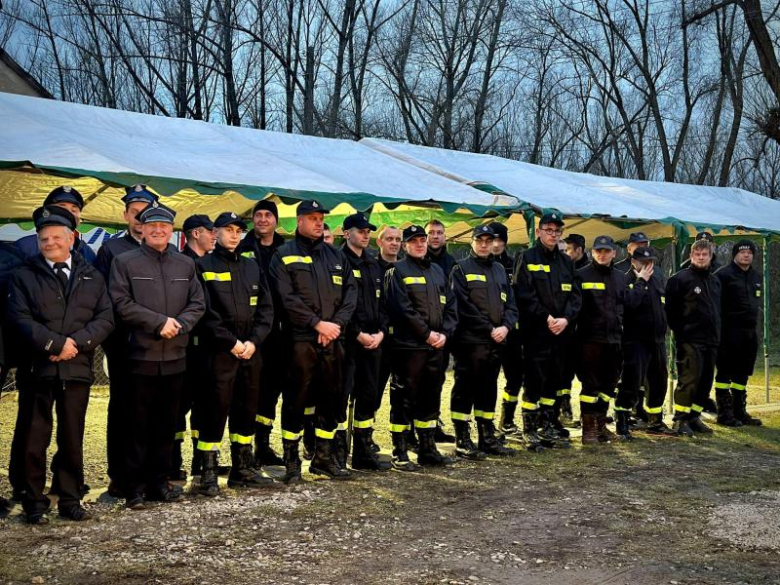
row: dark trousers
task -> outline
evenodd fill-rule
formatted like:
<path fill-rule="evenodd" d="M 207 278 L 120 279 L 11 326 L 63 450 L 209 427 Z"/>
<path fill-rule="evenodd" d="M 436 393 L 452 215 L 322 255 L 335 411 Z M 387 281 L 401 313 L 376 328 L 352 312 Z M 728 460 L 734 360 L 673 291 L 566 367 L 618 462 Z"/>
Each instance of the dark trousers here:
<path fill-rule="evenodd" d="M 175 440 L 182 441 L 186 438 L 187 422 L 186 418 L 188 413 L 190 414 L 190 425 L 192 437 L 198 437 L 201 426 L 200 418 L 206 407 L 204 400 L 209 387 L 210 374 L 209 363 L 209 354 L 203 346 L 190 346 L 187 350 L 187 366 L 177 414 Z"/>
<path fill-rule="evenodd" d="M 411 429 L 412 421 L 417 429 L 435 429 L 439 415 L 441 393 L 443 380 L 442 373 L 446 367 L 444 362 L 445 352 L 431 348 L 425 349 L 396 349 L 394 353 L 394 369 L 398 377 L 399 385 L 391 390 L 391 399 L 390 428 L 391 432 L 402 432 Z"/>
<path fill-rule="evenodd" d="M 379 376 L 375 413 L 380 410 L 385 390 L 389 380 L 390 386 L 390 392 L 393 393 L 393 388 L 398 386 L 398 381 L 397 377 L 393 371 L 393 360 L 394 352 L 392 346 L 386 345 L 383 350 Z"/>
<path fill-rule="evenodd" d="M 658 414 L 662 413 L 667 390 L 668 374 L 665 341 L 658 342 L 651 340 L 638 340 L 623 342 L 623 362 L 622 379 L 615 403 L 615 410 L 621 410 L 630 411 L 645 398 L 645 411 L 649 414 Z M 644 397 L 641 390 L 644 385 L 645 389 Z"/>
<path fill-rule="evenodd" d="M 525 374 L 525 388 L 521 406 L 524 411 L 536 411 L 540 406 L 553 407 L 560 384 L 562 370 L 571 336 L 568 330 L 557 336 L 552 334 L 546 329 L 542 330 L 538 329 L 524 332 L 523 343 Z"/>
<path fill-rule="evenodd" d="M 183 372 L 178 374 L 164 375 L 154 375 L 130 374 L 128 381 L 125 403 L 125 463 L 124 478 L 125 490 L 128 495 L 142 494 L 150 490 L 161 489 L 166 485 L 166 479 L 170 471 L 172 448 L 176 431 L 176 419 L 185 376 Z"/>
<path fill-rule="evenodd" d="M 79 503 L 81 498 L 79 492 L 84 479 L 83 470 L 83 442 L 86 413 L 89 400 L 90 384 L 82 382 L 64 382 L 58 379 L 42 379 L 32 378 L 19 389 L 18 416 L 14 439 L 18 449 L 17 473 L 20 485 L 15 486 L 25 493 L 23 506 L 26 513 L 43 512 L 49 508 L 50 501 L 44 494 L 46 475 L 47 450 L 50 444 L 53 428 L 53 410 L 57 415 L 57 455 L 53 462 L 53 485 L 58 486 L 59 508 L 66 508 Z"/>
<path fill-rule="evenodd" d="M 522 339 L 519 330 L 514 329 L 509 332 L 505 343 L 500 347 L 500 357 L 506 383 L 502 398 L 504 402 L 509 402 L 514 403 L 518 402 L 520 393 L 524 379 L 524 369 Z"/>
<path fill-rule="evenodd" d="M 581 412 L 585 414 L 606 413 L 610 402 L 614 396 L 616 385 L 621 376 L 622 357 L 621 346 L 617 344 L 582 342 L 580 346 L 580 358 L 577 369 L 577 376 L 581 382 L 582 386 L 580 397 Z"/>
<path fill-rule="evenodd" d="M 289 347 L 280 334 L 274 333 L 267 338 L 260 348 L 262 362 L 267 367 L 262 367 L 260 373 L 259 393 L 256 418 L 258 432 L 261 427 L 272 427 L 276 416 L 276 412 L 279 399 L 287 382 L 289 356 L 285 348 Z"/>
<path fill-rule="evenodd" d="M 121 485 L 123 481 L 123 475 L 126 458 L 124 450 L 126 442 L 125 431 L 125 422 L 127 418 L 127 411 L 125 401 L 129 392 L 128 388 L 130 375 L 127 357 L 127 347 L 122 332 L 115 330 L 103 344 L 103 348 L 107 359 L 109 376 L 109 400 L 108 405 L 106 438 L 107 460 L 107 473 L 110 479 Z"/>
<path fill-rule="evenodd" d="M 453 354 L 455 362 L 454 371 L 455 381 L 451 396 L 451 413 L 453 421 L 469 421 L 473 409 L 474 417 L 493 421 L 497 396 L 497 380 L 501 364 L 501 353 L 502 347 L 495 343 L 486 344 L 455 344 L 453 348 Z"/>
<path fill-rule="evenodd" d="M 351 398 L 355 403 L 354 422 L 354 428 L 372 428 L 376 409 L 379 379 L 383 351 L 381 347 L 374 350 L 367 350 L 357 343 L 348 343 L 346 347 L 344 373 L 344 405 L 346 411 L 346 402 Z"/>
<path fill-rule="evenodd" d="M 344 352 L 342 342 L 337 339 L 324 348 L 315 342 L 301 341 L 294 341 L 291 350 L 289 384 L 284 387 L 282 410 L 282 438 L 288 440 L 296 440 L 301 437 L 305 409 L 312 404 L 315 409 L 315 435 L 321 438 L 333 439 L 338 422 L 339 414 L 343 407 L 343 372 Z"/>
<path fill-rule="evenodd" d="M 715 389 L 733 389 L 739 391 L 745 391 L 749 378 L 753 373 L 758 351 L 758 336 L 755 328 L 745 329 L 724 328 L 721 339 L 722 339 L 717 355 L 717 371 Z"/>
<path fill-rule="evenodd" d="M 565 396 L 570 396 L 579 360 L 580 346 L 576 338 L 572 336 L 569 342 L 566 346 L 564 359 L 561 365 L 561 374 L 556 394 L 560 397 Z"/>
<path fill-rule="evenodd" d="M 678 376 L 674 397 L 675 420 L 690 418 L 699 416 L 710 393 L 713 382 L 717 351 L 717 347 L 695 344 L 679 343 L 676 350 L 676 361 Z"/>
<path fill-rule="evenodd" d="M 255 433 L 255 419 L 259 394 L 258 388 L 262 361 L 259 354 L 255 354 L 250 360 L 239 360 L 228 352 L 214 352 L 209 362 L 209 384 L 203 399 L 203 408 L 199 415 L 200 419 L 199 439 L 197 449 L 205 451 L 219 451 L 226 424 L 229 416 L 230 442 L 245 445 L 251 444 Z"/>

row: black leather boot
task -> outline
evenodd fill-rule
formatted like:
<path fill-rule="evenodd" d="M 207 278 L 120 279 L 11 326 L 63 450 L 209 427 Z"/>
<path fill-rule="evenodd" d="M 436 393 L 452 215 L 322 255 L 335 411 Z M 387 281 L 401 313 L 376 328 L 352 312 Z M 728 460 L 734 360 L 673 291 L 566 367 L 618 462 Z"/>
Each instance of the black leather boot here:
<path fill-rule="evenodd" d="M 418 456 L 418 464 L 425 466 L 440 466 L 451 465 L 454 460 L 441 454 L 437 449 L 435 439 L 436 429 L 418 429 L 418 435 L 420 444 Z"/>
<path fill-rule="evenodd" d="M 743 426 L 741 421 L 736 418 L 734 412 L 734 401 L 730 389 L 716 389 L 716 404 L 718 412 L 717 423 L 724 426 L 735 427 L 739 427 Z"/>
<path fill-rule="evenodd" d="M 478 434 L 478 447 L 480 451 L 489 455 L 504 456 L 510 456 L 516 454 L 515 450 L 503 446 L 497 438 L 495 432 L 495 428 L 492 420 L 478 418 L 476 419 Z"/>
<path fill-rule="evenodd" d="M 555 423 L 556 419 L 554 407 L 545 406 L 541 408 L 538 421 L 540 425 L 540 429 L 538 435 L 542 445 L 549 448 L 569 448 L 570 444 L 567 438 L 560 433 Z M 568 430 L 566 434 L 568 437 Z"/>
<path fill-rule="evenodd" d="M 618 410 L 615 414 L 616 426 L 616 434 L 618 439 L 621 440 L 628 441 L 633 440 L 633 436 L 631 434 L 629 421 L 630 417 L 630 411 L 622 411 Z"/>
<path fill-rule="evenodd" d="M 315 417 L 311 415 L 304 415 L 303 432 L 303 459 L 310 460 L 313 458 L 315 449 L 315 425 L 314 421 Z"/>
<path fill-rule="evenodd" d="M 685 419 L 679 419 L 674 421 L 673 426 L 673 431 L 679 436 L 689 437 L 693 437 L 694 433 L 689 424 L 689 421 Z"/>
<path fill-rule="evenodd" d="M 201 461 L 200 478 L 200 482 L 198 486 L 198 493 L 206 496 L 213 497 L 219 494 L 218 477 L 217 471 L 218 461 L 218 455 L 217 451 L 196 451 L 199 455 L 199 460 Z"/>
<path fill-rule="evenodd" d="M 732 393 L 734 406 L 734 412 L 736 419 L 746 426 L 762 426 L 763 422 L 759 419 L 751 416 L 747 411 L 747 391 L 732 389 Z"/>
<path fill-rule="evenodd" d="M 701 420 L 700 416 L 692 416 L 688 422 L 689 426 L 695 433 L 704 434 L 713 434 L 713 430 L 708 426 Z"/>
<path fill-rule="evenodd" d="M 468 421 L 453 421 L 456 437 L 456 455 L 465 459 L 474 460 L 484 460 L 488 457 L 484 452 L 480 451 L 473 442 L 470 433 L 470 425 Z"/>
<path fill-rule="evenodd" d="M 301 468 L 301 459 L 299 455 L 299 440 L 294 440 L 282 439 L 283 449 L 283 456 L 286 472 L 282 479 L 285 484 L 299 483 L 302 479 Z"/>
<path fill-rule="evenodd" d="M 543 445 L 537 431 L 539 424 L 539 410 L 535 411 L 523 411 L 522 415 L 523 423 L 523 432 L 522 436 L 528 450 L 536 452 L 539 452 L 543 450 Z"/>
<path fill-rule="evenodd" d="M 436 426 L 434 434 L 434 439 L 436 443 L 455 443 L 456 439 L 455 436 L 445 432 L 443 422 L 439 419 Z"/>
<path fill-rule="evenodd" d="M 401 432 L 393 432 L 391 433 L 393 445 L 393 467 L 402 471 L 416 471 L 420 468 L 409 459 L 407 448 L 407 434 L 406 430 Z"/>
<path fill-rule="evenodd" d="M 607 427 L 607 417 L 606 413 L 596 413 L 597 432 L 598 440 L 603 443 L 607 443 L 619 440 L 618 436 Z"/>
<path fill-rule="evenodd" d="M 233 443 L 231 446 L 231 459 L 232 465 L 231 470 L 228 476 L 228 486 L 232 488 L 255 488 L 267 486 L 274 482 L 272 478 L 261 475 L 257 470 L 252 467 L 254 463 L 254 458 L 252 454 L 252 446 Z"/>
<path fill-rule="evenodd" d="M 369 442 L 371 429 L 362 429 L 354 428 L 353 435 L 352 468 L 355 469 L 375 471 L 385 471 L 392 468 L 392 464 L 386 461 L 379 459 L 377 453 L 372 450 Z"/>
<path fill-rule="evenodd" d="M 310 465 L 309 472 L 316 475 L 324 475 L 331 479 L 340 480 L 349 479 L 351 476 L 350 472 L 339 466 L 334 457 L 332 452 L 335 439 L 326 439 L 317 437 L 315 443 L 315 452 Z"/>
<path fill-rule="evenodd" d="M 258 425 L 255 435 L 255 448 L 254 455 L 255 465 L 258 469 L 264 466 L 284 466 L 284 460 L 275 453 L 270 444 L 271 427 L 266 425 Z"/>
<path fill-rule="evenodd" d="M 514 419 L 517 405 L 517 402 L 513 402 L 503 401 L 501 408 L 501 415 L 499 423 L 499 431 L 505 434 L 514 434 L 519 432 L 519 429 L 515 423 Z"/>
<path fill-rule="evenodd" d="M 347 453 L 348 455 L 347 435 L 346 430 L 338 430 L 335 434 L 331 448 L 334 459 L 338 466 L 343 469 L 347 469 Z"/>
<path fill-rule="evenodd" d="M 648 423 L 646 431 L 649 434 L 668 436 L 674 436 L 678 434 L 665 424 L 662 413 L 648 413 Z"/>

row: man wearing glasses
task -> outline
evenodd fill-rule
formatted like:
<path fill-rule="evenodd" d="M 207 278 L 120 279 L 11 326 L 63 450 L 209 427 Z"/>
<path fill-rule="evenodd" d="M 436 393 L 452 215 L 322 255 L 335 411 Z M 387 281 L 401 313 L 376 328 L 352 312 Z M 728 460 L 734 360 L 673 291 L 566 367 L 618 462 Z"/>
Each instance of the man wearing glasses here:
<path fill-rule="evenodd" d="M 525 362 L 525 388 L 522 403 L 523 437 L 529 450 L 537 451 L 544 447 L 569 447 L 555 410 L 556 394 L 559 387 L 563 361 L 571 335 L 569 324 L 573 322 L 580 310 L 582 301 L 580 288 L 575 279 L 574 263 L 559 247 L 564 222 L 559 211 L 549 211 L 544 213 L 536 230 L 536 244 L 524 252 L 517 264 L 514 282 L 517 304 L 519 310 Z"/>

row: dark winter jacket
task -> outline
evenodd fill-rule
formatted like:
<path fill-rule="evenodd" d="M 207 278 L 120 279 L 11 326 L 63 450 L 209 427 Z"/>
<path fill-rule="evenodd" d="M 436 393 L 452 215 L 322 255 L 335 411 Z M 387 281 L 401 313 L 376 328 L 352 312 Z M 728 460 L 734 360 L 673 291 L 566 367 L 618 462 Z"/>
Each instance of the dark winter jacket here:
<path fill-rule="evenodd" d="M 711 346 L 719 345 L 721 329 L 721 291 L 720 280 L 708 269 L 703 270 L 690 266 L 672 276 L 666 284 L 666 312 L 669 325 L 673 332 L 677 343 L 687 343 Z"/>
<path fill-rule="evenodd" d="M 615 269 L 612 265 L 603 266 L 593 261 L 591 264 L 577 271 L 577 280 L 582 293 L 582 307 L 577 318 L 576 333 L 577 339 L 582 343 L 592 343 L 621 344 L 623 329 L 623 317 L 624 305 L 627 287 L 625 274 Z"/>
<path fill-rule="evenodd" d="M 347 339 L 353 343 L 359 333 L 375 334 L 381 331 L 386 335 L 388 331 L 388 318 L 385 303 L 383 288 L 384 272 L 376 259 L 369 250 L 364 250 L 362 255 L 358 257 L 345 243 L 342 250 L 350 265 L 357 287 L 357 304 L 348 328 Z"/>
<path fill-rule="evenodd" d="M 763 287 L 762 276 L 751 266 L 746 272 L 733 262 L 729 265 L 721 268 L 714 273 L 721 285 L 722 328 L 725 336 L 727 331 L 740 330 L 755 330 L 758 324 L 758 314 L 762 301 Z"/>
<path fill-rule="evenodd" d="M 667 322 L 665 309 L 666 293 L 660 271 L 657 267 L 649 281 L 638 278 L 636 272 L 632 269 L 626 276 L 628 288 L 624 311 L 624 331 L 623 340 L 628 341 L 650 341 L 658 343 L 664 342 L 667 329 Z"/>

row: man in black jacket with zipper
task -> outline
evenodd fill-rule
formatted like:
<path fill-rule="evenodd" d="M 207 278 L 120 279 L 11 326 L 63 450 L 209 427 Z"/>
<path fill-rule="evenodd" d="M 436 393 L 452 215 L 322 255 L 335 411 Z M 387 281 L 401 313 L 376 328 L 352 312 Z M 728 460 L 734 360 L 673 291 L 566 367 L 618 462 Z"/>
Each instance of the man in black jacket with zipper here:
<path fill-rule="evenodd" d="M 217 242 L 214 252 L 199 259 L 200 276 L 207 301 L 207 311 L 202 321 L 203 340 L 208 348 L 208 386 L 197 408 L 199 421 L 199 439 L 197 448 L 202 458 L 202 473 L 199 491 L 205 495 L 216 496 L 219 492 L 217 480 L 217 458 L 228 415 L 230 420 L 231 466 L 228 482 L 229 487 L 257 487 L 271 483 L 271 479 L 263 476 L 256 470 L 252 448 L 262 363 L 259 349 L 266 340 L 273 324 L 273 303 L 264 277 L 256 262 L 239 254 L 237 248 L 246 226 L 236 213 L 224 212 L 213 222 L 217 232 Z"/>
<path fill-rule="evenodd" d="M 466 458 L 484 459 L 485 455 L 510 455 L 515 452 L 501 444 L 495 435 L 494 419 L 497 394 L 497 380 L 501 364 L 501 354 L 509 334 L 517 322 L 517 312 L 513 291 L 504 266 L 495 260 L 491 251 L 496 234 L 489 225 L 475 227 L 472 239 L 472 249 L 469 257 L 457 262 L 451 274 L 451 285 L 455 294 L 458 313 L 458 323 L 453 340 L 453 353 L 455 360 L 455 381 L 451 397 L 451 414 L 456 432 L 456 453 Z M 472 409 L 478 432 L 478 446 L 474 446 L 470 433 Z"/>
<path fill-rule="evenodd" d="M 668 378 L 666 344 L 667 323 L 665 309 L 665 291 L 660 269 L 656 271 L 655 263 L 656 257 L 652 247 L 637 247 L 632 254 L 632 268 L 627 275 L 628 289 L 624 308 L 623 363 L 622 380 L 615 402 L 615 411 L 629 413 L 646 400 L 644 408 L 649 421 L 645 431 L 651 434 L 669 435 L 674 433 L 663 421 L 663 406 L 666 398 Z M 645 393 L 641 393 L 641 386 L 646 386 Z"/>
<path fill-rule="evenodd" d="M 674 429 L 680 436 L 691 436 L 695 433 L 711 434 L 712 430 L 701 421 L 700 416 L 712 388 L 716 358 L 721 334 L 721 281 L 712 274 L 710 265 L 713 257 L 712 245 L 705 239 L 694 241 L 691 250 L 690 265 L 669 278 L 666 288 L 666 310 L 668 322 L 675 338 L 678 379 L 674 397 Z"/>
<path fill-rule="evenodd" d="M 190 333 L 205 312 L 204 297 L 194 262 L 169 244 L 173 231 L 174 211 L 155 201 L 146 207 L 138 216 L 142 225 L 143 243 L 140 248 L 118 255 L 112 263 L 109 290 L 115 310 L 128 334 L 127 355 L 129 376 L 124 403 L 126 418 L 125 433 L 126 437 L 124 487 L 127 508 L 143 509 L 145 500 L 172 502 L 181 495 L 168 482 L 178 409 L 186 368 L 186 351 Z"/>
<path fill-rule="evenodd" d="M 719 423 L 729 426 L 751 425 L 761 427 L 761 420 L 753 417 L 746 410 L 746 386 L 753 371 L 758 351 L 758 338 L 757 331 L 759 310 L 761 305 L 763 289 L 762 275 L 751 266 L 757 250 L 755 244 L 749 240 L 740 240 L 732 246 L 732 263 L 716 271 L 715 275 L 721 283 L 722 296 L 721 311 L 723 329 L 717 359 L 717 373 L 715 384 Z"/>
<path fill-rule="evenodd" d="M 24 484 L 18 487 L 24 494 L 23 507 L 30 524 L 48 523 L 46 516 L 51 501 L 43 493 L 46 477 L 46 450 L 50 441 L 53 427 L 52 408 L 56 407 L 58 423 L 57 452 L 53 466 L 53 484 L 57 486 L 59 516 L 78 521 L 89 519 L 89 514 L 81 505 L 80 489 L 83 483 L 83 435 L 90 388 L 93 381 L 93 354 L 113 328 L 112 309 L 104 281 L 100 273 L 78 254 L 70 254 L 75 237 L 76 219 L 66 210 L 53 205 L 36 209 L 34 216 L 40 253 L 12 275 L 9 292 L 8 319 L 27 351 L 18 368 L 19 410 L 15 440 L 23 456 L 18 473 Z"/>
<path fill-rule="evenodd" d="M 525 377 L 525 391 L 521 405 L 523 414 L 523 436 L 528 448 L 533 451 L 538 451 L 543 442 L 545 446 L 569 446 L 566 440 L 568 432 L 562 429 L 556 415 L 555 406 L 565 357 L 572 333 L 572 325 L 581 307 L 581 291 L 576 281 L 573 261 L 557 247 L 565 225 L 560 212 L 551 210 L 544 213 L 536 230 L 537 243 L 517 259 L 514 281 L 516 300 L 519 309 L 524 353 Z M 541 438 L 537 432 L 540 426 L 542 430 Z"/>
<path fill-rule="evenodd" d="M 618 437 L 606 428 L 606 416 L 622 369 L 622 355 L 621 346 L 623 330 L 623 317 L 626 289 L 626 278 L 623 272 L 615 268 L 613 263 L 616 253 L 616 245 L 610 236 L 598 236 L 594 241 L 591 264 L 577 271 L 577 277 L 582 293 L 582 307 L 577 318 L 576 335 L 580 358 L 577 368 L 577 376 L 582 384 L 580 399 L 583 432 L 582 437 L 583 445 L 605 442 L 618 438 L 629 439 L 628 422 L 629 410 L 616 410 Z"/>
<path fill-rule="evenodd" d="M 427 257 L 427 244 L 425 230 L 420 226 L 413 225 L 404 229 L 403 234 L 407 256 L 387 272 L 385 279 L 388 312 L 391 327 L 394 356 L 394 369 L 400 384 L 391 390 L 390 430 L 392 435 L 394 463 L 400 470 L 413 470 L 417 467 L 409 460 L 407 452 L 407 434 L 414 424 L 419 440 L 418 463 L 422 465 L 443 465 L 452 463 L 451 459 L 442 455 L 436 448 L 435 437 L 439 415 L 441 393 L 446 365 L 444 348 L 447 341 L 454 333 L 457 323 L 457 310 L 455 297 L 441 268 Z"/>
<path fill-rule="evenodd" d="M 289 330 L 291 361 L 289 383 L 284 387 L 282 413 L 282 433 L 286 471 L 285 483 L 296 482 L 301 479 L 301 465 L 298 446 L 303 432 L 304 412 L 309 403 L 315 404 L 315 452 L 309 471 L 335 479 L 347 479 L 351 474 L 332 456 L 343 392 L 344 334 L 356 307 L 357 291 L 353 275 L 343 252 L 324 242 L 324 215 L 329 212 L 316 199 L 299 203 L 297 210 L 297 227 L 295 239 L 282 245 L 271 260 L 269 279 L 283 309 L 282 328 Z"/>
<path fill-rule="evenodd" d="M 115 329 L 102 344 L 108 365 L 109 381 L 109 393 L 106 446 L 107 450 L 107 473 L 109 477 L 108 494 L 115 497 L 123 497 L 122 481 L 125 462 L 125 428 L 126 412 L 124 402 L 129 375 L 127 355 L 127 344 L 128 334 L 116 312 L 114 316 Z M 110 285 L 110 273 L 114 258 L 122 254 L 139 248 L 143 235 L 143 228 L 138 216 L 148 205 L 158 200 L 157 196 L 149 191 L 144 185 L 138 184 L 126 189 L 126 194 L 121 198 L 125 206 L 124 219 L 128 226 L 123 236 L 111 238 L 102 244 L 98 251 L 95 266 L 102 274 L 108 287 Z"/>
<path fill-rule="evenodd" d="M 283 310 L 271 286 L 274 308 L 274 320 L 272 329 L 266 341 L 260 348 L 262 362 L 274 366 L 261 368 L 258 404 L 256 418 L 255 449 L 254 456 L 258 467 L 269 465 L 284 465 L 284 462 L 273 449 L 270 443 L 270 437 L 276 415 L 277 405 L 287 378 L 289 356 L 286 351 L 290 344 L 284 337 L 281 328 L 281 318 Z M 238 250 L 241 255 L 255 260 L 260 268 L 264 278 L 269 279 L 271 260 L 277 249 L 285 243 L 284 238 L 276 231 L 279 219 L 278 208 L 275 202 L 268 200 L 260 200 L 254 206 L 252 212 L 253 230 L 246 235 L 239 245 Z"/>
<path fill-rule="evenodd" d="M 388 327 L 388 322 L 383 293 L 384 271 L 368 250 L 371 232 L 376 229 L 361 212 L 345 217 L 342 228 L 345 240 L 342 250 L 350 266 L 357 285 L 357 307 L 347 327 L 345 349 L 345 388 L 340 423 L 346 423 L 346 402 L 351 399 L 354 405 L 352 468 L 379 471 L 390 469 L 392 465 L 379 459 L 372 447 L 372 437 L 380 371 L 384 350 L 384 342 Z M 337 430 L 337 437 L 340 443 L 339 456 L 346 459 L 346 430 Z"/>

